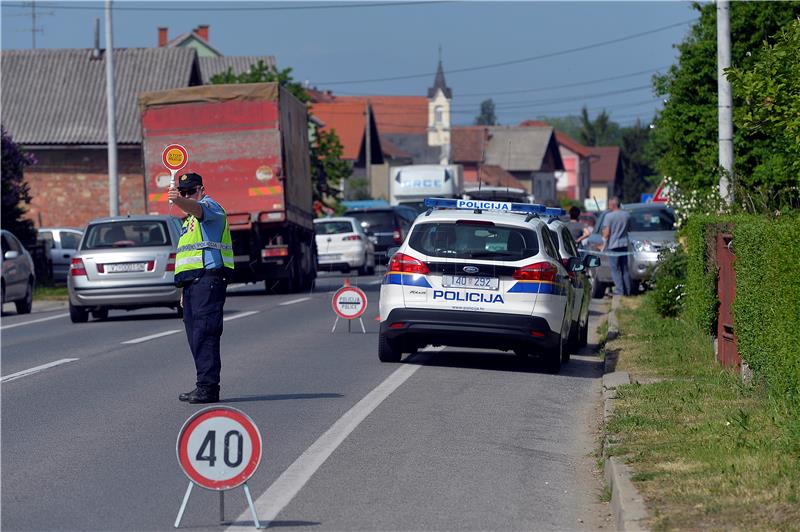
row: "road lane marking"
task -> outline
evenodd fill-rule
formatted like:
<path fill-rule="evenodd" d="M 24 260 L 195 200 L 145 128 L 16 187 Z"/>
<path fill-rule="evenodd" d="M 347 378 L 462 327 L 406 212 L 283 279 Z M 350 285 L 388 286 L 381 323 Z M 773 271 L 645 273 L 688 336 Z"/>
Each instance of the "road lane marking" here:
<path fill-rule="evenodd" d="M 267 527 L 291 501 L 337 448 L 362 421 L 377 407 L 422 366 L 416 365 L 402 365 L 340 418 L 323 434 L 291 465 L 283 473 L 255 502 L 256 512 L 263 524 Z M 253 519 L 248 508 L 237 517 L 236 522 L 247 521 Z M 233 526 L 226 529 L 230 531 L 241 529 Z"/>
<path fill-rule="evenodd" d="M 181 332 L 180 330 L 169 330 L 158 333 L 121 342 L 124 344 L 135 344 L 140 343 L 154 339 L 173 334 Z"/>
<path fill-rule="evenodd" d="M 69 316 L 69 313 L 63 313 L 44 318 L 40 318 L 35 320 L 28 321 L 21 323 L 17 323 L 0 327 L 0 330 L 4 330 L 25 325 L 28 325 L 60 318 L 64 317 Z"/>
<path fill-rule="evenodd" d="M 79 360 L 78 358 L 66 358 L 38 366 L 2 377 L 0 380 L 3 383 L 37 373 L 46 369 L 74 361 Z"/>
<path fill-rule="evenodd" d="M 294 304 L 309 300 L 312 299 L 309 297 L 303 297 L 305 298 L 301 298 L 284 302 L 280 303 L 279 306 L 285 306 Z"/>
<path fill-rule="evenodd" d="M 249 316 L 259 313 L 259 311 L 247 311 L 224 318 L 223 317 L 223 321 L 229 321 Z"/>
<path fill-rule="evenodd" d="M 168 330 L 162 332 L 121 342 L 123 344 L 136 344 L 151 340 L 170 335 L 182 332 L 182 330 Z M 260 311 L 247 311 L 223 318 L 223 321 L 228 321 L 252 315 L 257 313 Z"/>
<path fill-rule="evenodd" d="M 368 285 L 379 285 L 383 282 L 383 278 L 381 278 L 369 282 Z"/>

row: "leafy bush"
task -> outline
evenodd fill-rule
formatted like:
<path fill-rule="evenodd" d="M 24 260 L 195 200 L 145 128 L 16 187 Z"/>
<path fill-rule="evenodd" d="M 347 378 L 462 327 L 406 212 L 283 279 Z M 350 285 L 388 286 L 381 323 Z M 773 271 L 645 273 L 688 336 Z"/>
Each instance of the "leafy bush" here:
<path fill-rule="evenodd" d="M 657 312 L 663 317 L 677 317 L 682 311 L 685 299 L 686 267 L 688 258 L 687 254 L 682 248 L 678 247 L 674 251 L 664 250 L 659 254 L 659 262 L 653 274 L 652 283 L 654 285 L 653 300 Z"/>

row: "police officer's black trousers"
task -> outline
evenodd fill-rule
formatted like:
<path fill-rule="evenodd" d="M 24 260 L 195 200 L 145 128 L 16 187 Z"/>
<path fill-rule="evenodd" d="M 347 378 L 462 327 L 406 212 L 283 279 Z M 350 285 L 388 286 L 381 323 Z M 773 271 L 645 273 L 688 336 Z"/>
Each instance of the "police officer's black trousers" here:
<path fill-rule="evenodd" d="M 215 391 L 219 389 L 221 364 L 220 355 L 220 340 L 223 330 L 223 311 L 226 295 L 226 282 L 221 276 L 208 274 L 196 280 L 188 282 L 183 288 L 184 325 L 190 347 L 195 363 L 197 375 L 197 387 Z"/>

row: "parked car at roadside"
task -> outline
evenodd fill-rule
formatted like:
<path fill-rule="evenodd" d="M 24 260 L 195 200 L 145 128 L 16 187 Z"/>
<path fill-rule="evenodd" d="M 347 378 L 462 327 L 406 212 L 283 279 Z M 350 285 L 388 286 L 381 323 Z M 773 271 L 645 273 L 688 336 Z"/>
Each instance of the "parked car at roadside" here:
<path fill-rule="evenodd" d="M 409 207 L 397 206 L 395 207 L 352 209 L 345 212 L 343 216 L 356 218 L 364 230 L 371 232 L 370 238 L 374 245 L 377 262 L 385 265 L 388 261 L 388 250 L 401 245 L 418 215 L 416 211 Z"/>
<path fill-rule="evenodd" d="M 1 240 L 2 278 L 0 289 L 1 294 L 0 299 L 2 303 L 13 302 L 19 314 L 31 313 L 33 294 L 36 279 L 32 257 L 19 240 L 10 232 L 6 230 L 2 230 Z"/>
<path fill-rule="evenodd" d="M 674 224 L 675 218 L 673 210 L 664 204 L 654 203 L 638 203 L 634 204 L 623 204 L 622 209 L 630 213 L 631 217 L 629 237 L 629 271 L 631 278 L 631 290 L 634 294 L 639 292 L 641 283 L 649 279 L 653 268 L 657 264 L 659 252 L 665 248 L 671 248 L 676 245 Z M 602 298 L 607 287 L 613 285 L 607 257 L 601 253 L 603 245 L 601 226 L 608 211 L 604 211 L 598 217 L 595 230 L 584 242 L 586 250 L 599 253 L 601 257 L 601 266 L 594 271 L 592 277 L 592 297 Z"/>
<path fill-rule="evenodd" d="M 357 219 L 350 217 L 333 217 L 314 220 L 314 225 L 317 250 L 318 270 L 348 272 L 352 269 L 357 269 L 360 275 L 372 275 L 375 271 L 375 249 L 373 244 Z"/>
<path fill-rule="evenodd" d="M 148 307 L 168 307 L 177 310 L 178 316 L 182 316 L 182 310 L 179 304 L 180 293 L 174 282 L 176 251 L 180 233 L 180 220 L 174 217 L 162 215 L 140 215 L 123 217 L 99 218 L 91 221 L 87 227 L 79 249 L 72 259 L 68 280 L 69 305 L 70 317 L 73 323 L 86 322 L 90 313 L 96 319 L 106 319 L 111 308 L 129 310 Z"/>
<path fill-rule="evenodd" d="M 38 228 L 38 239 L 50 242 L 50 255 L 52 263 L 52 267 L 53 281 L 59 283 L 66 283 L 72 258 L 77 250 L 83 233 L 80 229 L 56 227 Z"/>

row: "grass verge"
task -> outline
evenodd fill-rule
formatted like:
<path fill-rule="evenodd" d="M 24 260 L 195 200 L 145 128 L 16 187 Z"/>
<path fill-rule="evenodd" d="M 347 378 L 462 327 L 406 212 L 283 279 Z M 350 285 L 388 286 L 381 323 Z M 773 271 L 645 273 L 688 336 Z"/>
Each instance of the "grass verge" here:
<path fill-rule="evenodd" d="M 613 418 L 605 430 L 614 435 L 615 444 L 606 450 L 608 455 L 626 455 L 633 470 L 632 479 L 644 497 L 651 514 L 651 529 L 800 530 L 800 437 L 798 414 L 769 399 L 763 387 L 742 385 L 738 374 L 721 368 L 716 362 L 709 337 L 686 321 L 660 318 L 647 295 L 626 300 L 618 312 L 621 336 L 608 342 L 606 349 L 618 352 L 617 371 L 629 371 L 633 380 L 650 384 L 633 384 L 618 389 Z"/>
<path fill-rule="evenodd" d="M 34 300 L 51 300 L 64 301 L 68 300 L 68 292 L 66 286 L 36 286 L 33 295 Z"/>

